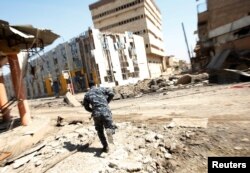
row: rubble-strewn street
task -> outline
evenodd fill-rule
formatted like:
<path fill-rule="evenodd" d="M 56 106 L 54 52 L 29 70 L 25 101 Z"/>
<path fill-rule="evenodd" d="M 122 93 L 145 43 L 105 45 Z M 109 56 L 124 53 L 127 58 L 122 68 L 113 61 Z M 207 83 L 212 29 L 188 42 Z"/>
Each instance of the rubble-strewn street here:
<path fill-rule="evenodd" d="M 1 2 L 0 37 L 0 173 L 171 173 L 242 172 L 250 172 L 250 38 L 250 0 L 208 0 L 184 1 L 142 0 L 113 0 L 57 1 L 21 2 L 15 0 Z"/>
<path fill-rule="evenodd" d="M 159 91 L 141 95 L 140 97 L 117 100 L 111 102 L 110 106 L 112 110 L 114 119 L 118 127 L 114 136 L 115 144 L 111 144 L 110 153 L 101 153 L 101 145 L 94 129 L 92 120 L 89 120 L 90 115 L 81 106 L 75 107 L 66 104 L 63 98 L 48 98 L 32 100 L 30 102 L 32 114 L 35 117 L 43 116 L 51 119 L 50 127 L 53 127 L 39 143 L 34 145 L 27 154 L 10 161 L 4 167 L 0 167 L 0 172 L 47 172 L 51 173 L 60 172 L 115 172 L 119 173 L 124 172 L 176 172 L 180 173 L 193 172 L 207 172 L 207 160 L 208 156 L 250 156 L 250 108 L 249 110 L 250 99 L 249 95 L 250 89 L 250 83 L 237 83 L 239 84 L 202 86 L 200 85 L 187 86 L 174 90 Z M 74 96 L 78 101 L 82 100 L 84 94 L 79 94 Z M 58 116 L 62 117 L 62 123 L 57 126 Z"/>

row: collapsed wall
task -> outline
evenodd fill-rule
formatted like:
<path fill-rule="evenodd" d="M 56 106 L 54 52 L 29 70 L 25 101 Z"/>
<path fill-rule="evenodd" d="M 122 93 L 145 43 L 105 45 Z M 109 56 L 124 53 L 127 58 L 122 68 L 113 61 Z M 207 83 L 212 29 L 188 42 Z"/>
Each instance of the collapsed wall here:
<path fill-rule="evenodd" d="M 146 79 L 139 81 L 135 84 L 131 84 L 122 86 L 117 86 L 113 88 L 115 95 L 114 100 L 123 99 L 135 97 L 139 97 L 145 94 L 156 92 L 160 92 L 178 89 L 181 89 L 187 87 L 187 88 L 191 86 L 200 86 L 207 85 L 209 76 L 207 73 L 201 73 L 203 74 L 193 75 L 188 74 L 182 75 L 178 75 L 166 77 L 162 76 L 158 78 L 152 79 Z"/>

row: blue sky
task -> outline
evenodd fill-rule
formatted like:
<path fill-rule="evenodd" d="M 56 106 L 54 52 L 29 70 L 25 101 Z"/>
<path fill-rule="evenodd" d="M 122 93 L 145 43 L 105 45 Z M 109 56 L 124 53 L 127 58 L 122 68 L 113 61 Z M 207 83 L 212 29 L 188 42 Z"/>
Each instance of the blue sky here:
<path fill-rule="evenodd" d="M 88 26 L 92 26 L 91 14 L 89 10 L 88 5 L 98 0 L 25 0 L 1 0 L 1 6 L 0 19 L 8 21 L 11 25 L 30 24 L 34 26 L 34 27 L 50 29 L 61 36 L 52 46 L 53 48 L 58 44 L 68 40 L 87 30 Z M 174 55 L 178 58 L 186 60 L 189 60 L 187 50 L 181 25 L 182 21 L 184 23 L 189 44 L 189 47 L 195 48 L 196 36 L 193 34 L 197 27 L 197 23 L 196 0 L 156 0 L 156 3 L 160 9 L 162 14 L 164 41 L 167 55 Z"/>

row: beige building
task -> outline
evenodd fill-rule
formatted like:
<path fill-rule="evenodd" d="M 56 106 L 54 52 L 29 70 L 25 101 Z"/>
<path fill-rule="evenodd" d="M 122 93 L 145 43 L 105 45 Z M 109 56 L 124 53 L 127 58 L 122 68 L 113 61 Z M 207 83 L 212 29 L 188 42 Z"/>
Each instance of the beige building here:
<path fill-rule="evenodd" d="M 90 5 L 89 8 L 91 11 L 94 27 L 99 29 L 100 31 L 120 33 L 128 31 L 141 36 L 144 38 L 145 45 L 147 56 L 148 65 L 150 72 L 150 76 L 153 77 L 159 76 L 164 69 L 163 64 L 163 58 L 165 55 L 163 40 L 162 26 L 162 22 L 161 13 L 154 0 L 99 0 L 99 1 Z"/>

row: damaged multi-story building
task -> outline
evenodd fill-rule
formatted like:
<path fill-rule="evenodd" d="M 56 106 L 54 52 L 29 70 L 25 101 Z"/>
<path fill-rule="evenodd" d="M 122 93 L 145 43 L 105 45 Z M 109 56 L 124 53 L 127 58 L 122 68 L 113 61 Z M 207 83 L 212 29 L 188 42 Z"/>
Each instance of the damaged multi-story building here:
<path fill-rule="evenodd" d="M 149 73 L 143 37 L 135 35 L 129 32 L 125 32 L 124 34 L 104 33 L 96 29 L 90 29 L 79 36 L 74 38 L 67 42 L 59 45 L 48 52 L 29 61 L 28 65 L 25 71 L 26 76 L 25 80 L 28 98 L 33 98 L 47 96 L 52 96 L 59 92 L 58 94 L 64 94 L 68 91 L 78 92 L 85 91 L 88 87 L 88 81 L 93 79 L 98 86 L 111 87 L 118 85 L 123 85 L 137 82 L 138 80 L 142 80 L 149 77 Z"/>
<path fill-rule="evenodd" d="M 231 69 L 231 71 L 241 70 L 245 70 L 249 68 L 250 56 L 250 0 L 207 0 L 204 2 L 199 3 L 197 7 L 198 13 L 198 28 L 197 32 L 198 34 L 199 40 L 195 49 L 196 57 L 192 58 L 191 62 L 193 70 L 198 71 L 207 69 L 211 70 L 222 71 L 219 73 L 223 73 L 223 69 Z"/>
<path fill-rule="evenodd" d="M 92 15 L 93 24 L 95 28 L 100 29 L 100 31 L 105 31 L 109 32 L 122 33 L 126 31 L 134 32 L 134 34 L 142 36 L 144 39 L 147 56 L 147 59 L 150 73 L 150 77 L 156 77 L 160 76 L 162 72 L 166 70 L 166 63 L 163 38 L 162 25 L 162 18 L 161 13 L 154 0 L 100 0 L 88 6 Z"/>

